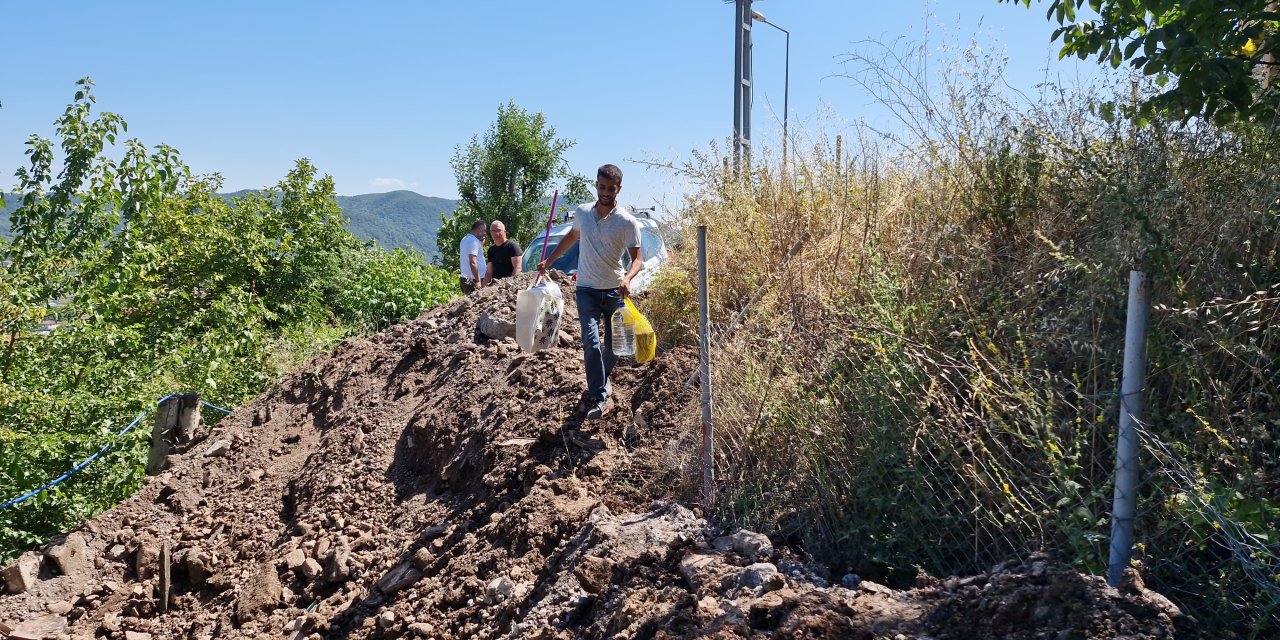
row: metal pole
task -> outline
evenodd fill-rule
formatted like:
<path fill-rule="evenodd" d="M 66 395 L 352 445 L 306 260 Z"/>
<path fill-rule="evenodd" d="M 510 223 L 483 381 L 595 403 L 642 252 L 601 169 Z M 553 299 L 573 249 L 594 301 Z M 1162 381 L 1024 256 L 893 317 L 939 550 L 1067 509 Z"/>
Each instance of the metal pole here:
<path fill-rule="evenodd" d="M 1132 555 L 1138 479 L 1138 459 L 1139 445 L 1137 427 L 1142 415 L 1142 394 L 1145 384 L 1146 338 L 1150 306 L 1149 274 L 1135 270 L 1130 275 L 1127 315 L 1116 454 L 1116 467 L 1108 576 L 1108 583 L 1114 587 L 1118 586 Z"/>
<path fill-rule="evenodd" d="M 709 509 L 714 502 L 713 442 L 712 403 L 710 365 L 710 332 L 707 265 L 706 225 L 699 225 L 697 231 L 698 298 L 699 296 L 701 397 L 703 490 L 704 506 Z"/>
<path fill-rule="evenodd" d="M 752 17 L 751 4 L 752 0 L 735 0 L 735 29 L 734 114 L 733 144 L 735 169 L 741 169 L 745 161 L 749 164 L 750 140 L 751 84 L 751 23 Z"/>
<path fill-rule="evenodd" d="M 788 133 L 789 95 L 789 40 L 790 36 L 789 31 L 777 27 L 785 33 L 785 56 L 784 79 L 784 109 L 783 132 L 782 155 L 782 163 L 785 169 L 787 162 Z"/>
<path fill-rule="evenodd" d="M 810 236 L 810 232 L 806 231 L 793 245 L 777 266 L 770 270 L 766 279 L 742 308 L 730 325 L 721 332 L 716 343 L 723 343 L 729 340 L 742 322 L 750 309 L 763 295 L 767 290 L 777 274 L 781 272 L 792 257 L 796 254 L 803 244 Z M 683 385 L 686 389 L 699 379 L 701 371 L 695 371 L 686 380 Z"/>
<path fill-rule="evenodd" d="M 742 144 L 741 136 L 742 124 L 741 118 L 742 108 L 741 83 L 743 68 L 741 20 L 744 0 L 735 0 L 734 74 L 733 97 L 734 104 L 733 123 L 733 148 L 735 169 L 740 165 Z"/>

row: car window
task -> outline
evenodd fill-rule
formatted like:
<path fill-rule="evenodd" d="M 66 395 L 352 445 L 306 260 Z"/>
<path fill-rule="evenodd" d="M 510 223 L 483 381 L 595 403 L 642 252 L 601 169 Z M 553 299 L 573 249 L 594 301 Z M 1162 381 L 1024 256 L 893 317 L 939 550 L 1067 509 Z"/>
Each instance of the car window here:
<path fill-rule="evenodd" d="M 577 269 L 578 257 L 578 245 L 574 244 L 567 252 L 548 267 L 569 274 L 575 273 Z M 542 256 L 542 240 L 539 238 L 526 249 L 522 262 L 522 271 L 536 271 L 538 263 Z M 564 236 L 553 236 L 547 241 L 546 254 L 551 255 L 556 249 Z"/>
<path fill-rule="evenodd" d="M 642 227 L 641 232 L 642 237 L 641 243 L 642 260 L 647 261 L 661 254 L 664 244 L 662 239 L 656 228 Z"/>

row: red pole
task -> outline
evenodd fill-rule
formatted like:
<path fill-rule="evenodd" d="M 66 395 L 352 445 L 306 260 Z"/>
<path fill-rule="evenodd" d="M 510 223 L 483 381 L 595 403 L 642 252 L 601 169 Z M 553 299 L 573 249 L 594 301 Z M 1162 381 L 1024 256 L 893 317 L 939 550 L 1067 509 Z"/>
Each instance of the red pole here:
<path fill-rule="evenodd" d="M 554 193 L 546 229 L 544 236 L 544 241 L 540 261 L 545 261 L 549 239 L 549 235 L 553 222 L 558 199 L 558 188 Z M 533 286 L 537 286 L 540 282 L 542 275 L 540 272 L 536 278 Z"/>

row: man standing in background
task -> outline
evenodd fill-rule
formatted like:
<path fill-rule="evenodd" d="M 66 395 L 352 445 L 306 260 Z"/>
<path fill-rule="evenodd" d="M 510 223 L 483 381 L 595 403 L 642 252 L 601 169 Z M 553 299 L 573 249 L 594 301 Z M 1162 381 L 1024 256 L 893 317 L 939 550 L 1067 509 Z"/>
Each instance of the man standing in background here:
<path fill-rule="evenodd" d="M 470 233 L 464 235 L 460 243 L 460 285 L 463 295 L 468 294 L 483 287 L 486 273 L 486 262 L 484 256 L 483 239 L 486 233 L 486 223 L 482 220 L 475 220 L 472 225 Z"/>
<path fill-rule="evenodd" d="M 507 237 L 504 222 L 495 219 L 489 226 L 492 243 L 487 252 L 488 259 L 486 285 L 497 279 L 510 277 L 519 272 L 522 250 L 519 244 Z"/>

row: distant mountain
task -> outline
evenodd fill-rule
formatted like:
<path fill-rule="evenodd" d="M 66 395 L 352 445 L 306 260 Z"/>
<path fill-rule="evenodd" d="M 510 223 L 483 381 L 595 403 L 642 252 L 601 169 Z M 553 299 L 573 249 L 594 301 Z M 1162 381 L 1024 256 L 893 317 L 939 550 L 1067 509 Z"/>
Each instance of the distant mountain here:
<path fill-rule="evenodd" d="M 424 196 L 411 191 L 398 191 L 350 196 L 338 196 L 337 200 L 349 222 L 349 230 L 357 237 L 374 240 L 383 248 L 411 247 L 434 258 L 436 251 L 436 234 L 441 225 L 441 216 L 452 213 L 460 202 L 455 200 Z M 8 212 L 17 207 L 20 196 L 16 194 L 0 194 L 0 198 L 8 207 L 0 210 L 0 237 L 11 238 Z M 227 200 L 249 194 L 251 189 L 219 195 Z"/>
<path fill-rule="evenodd" d="M 379 245 L 386 248 L 413 247 L 432 257 L 436 255 L 436 235 L 442 223 L 441 216 L 451 214 L 460 203 L 456 200 L 424 196 L 411 191 L 400 190 L 391 192 L 338 197 L 339 204 L 350 221 L 349 228 L 352 233 L 362 238 L 376 240 Z"/>
<path fill-rule="evenodd" d="M 337 197 L 337 201 L 349 221 L 348 229 L 360 239 L 375 240 L 379 246 L 390 249 L 400 247 L 414 248 L 433 258 L 436 253 L 436 234 L 442 223 L 441 215 L 452 213 L 460 201 L 421 195 L 411 191 L 400 190 L 390 192 Z M 219 195 L 226 200 L 250 194 L 253 190 L 241 190 Z"/>

